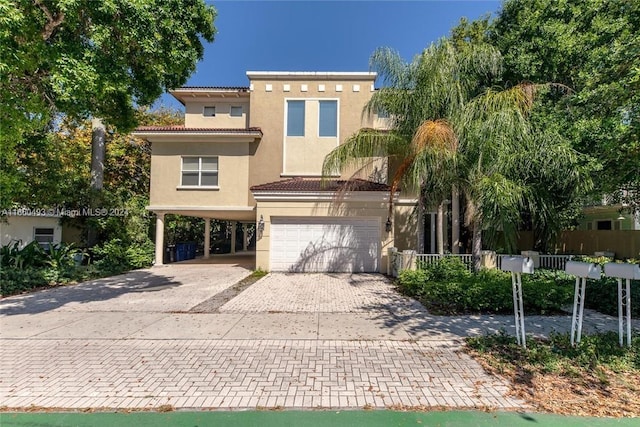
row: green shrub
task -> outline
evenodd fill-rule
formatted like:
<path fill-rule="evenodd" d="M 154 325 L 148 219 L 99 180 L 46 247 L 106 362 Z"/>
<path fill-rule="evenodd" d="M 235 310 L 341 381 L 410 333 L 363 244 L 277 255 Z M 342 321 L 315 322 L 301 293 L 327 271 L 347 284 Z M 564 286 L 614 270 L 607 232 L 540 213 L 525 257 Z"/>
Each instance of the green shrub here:
<path fill-rule="evenodd" d="M 29 268 L 19 269 L 15 267 L 2 267 L 0 270 L 0 294 L 6 296 L 28 291 L 30 290 L 48 285 L 48 281 L 42 269 Z"/>
<path fill-rule="evenodd" d="M 593 309 L 602 313 L 614 316 L 618 316 L 618 300 L 617 279 L 604 277 L 597 281 L 591 280 L 587 280 L 587 285 L 585 291 L 585 307 Z M 631 312 L 632 318 L 638 318 L 640 315 L 640 284 L 637 280 L 631 282 Z M 623 286 L 626 286 L 624 279 Z"/>
<path fill-rule="evenodd" d="M 477 273 L 470 273 L 466 267 L 457 257 L 446 257 L 417 271 L 402 271 L 398 280 L 399 291 L 418 299 L 426 308 L 438 314 L 486 313 L 513 313 L 513 300 L 511 274 L 497 270 L 482 270 Z M 572 301 L 573 289 L 571 277 L 562 272 L 539 270 L 534 275 L 523 275 L 524 311 L 529 314 L 549 314 L 558 312 Z"/>
<path fill-rule="evenodd" d="M 513 309 L 513 300 L 510 274 L 494 269 L 482 269 L 473 278 L 472 284 L 469 288 L 469 300 L 473 302 L 471 306 L 473 311 L 492 313 L 500 313 L 511 312 Z"/>
<path fill-rule="evenodd" d="M 512 364 L 521 367 L 537 368 L 544 372 L 558 372 L 564 374 L 569 374 L 577 368 L 585 368 L 592 371 L 600 367 L 606 367 L 616 372 L 628 371 L 631 375 L 635 375 L 640 369 L 640 336 L 634 335 L 631 348 L 618 346 L 618 332 L 608 332 L 582 336 L 582 341 L 575 346 L 571 345 L 569 334 L 551 333 L 548 339 L 527 339 L 527 350 L 516 344 L 516 338 L 502 333 L 466 338 L 467 347 L 479 352 L 494 355 L 500 362 Z"/>
<path fill-rule="evenodd" d="M 573 300 L 575 278 L 562 271 L 554 270 L 538 269 L 531 275 L 523 275 L 522 279 L 523 285 L 523 302 L 525 313 L 553 314 L 561 311 L 563 307 L 569 306 Z"/>
<path fill-rule="evenodd" d="M 47 255 L 38 242 L 33 241 L 21 248 L 19 242 L 14 242 L 13 244 L 4 246 L 0 248 L 0 266 L 5 267 L 13 267 L 19 269 L 34 267 L 40 267 L 44 266 L 47 259 Z"/>
<path fill-rule="evenodd" d="M 583 262 L 592 263 L 596 264 L 602 267 L 606 263 L 615 261 L 614 260 L 614 259 L 610 257 L 602 256 L 597 256 L 579 255 L 574 258 L 575 261 L 579 261 Z"/>
<path fill-rule="evenodd" d="M 412 297 L 417 297 L 425 283 L 428 281 L 429 275 L 426 271 L 419 269 L 421 270 L 403 270 L 400 274 L 398 282 L 399 287 L 401 292 Z"/>
<path fill-rule="evenodd" d="M 114 239 L 105 243 L 101 246 L 94 247 L 94 255 L 97 260 L 93 263 L 97 269 L 105 274 L 118 274 L 133 269 L 148 267 L 153 262 L 154 250 L 153 244 L 149 241 L 139 244 L 127 244 L 119 239 Z"/>
<path fill-rule="evenodd" d="M 444 280 L 457 279 L 471 276 L 471 274 L 465 263 L 458 257 L 452 256 L 446 256 L 441 259 L 433 263 L 423 266 L 422 269 L 429 273 L 431 280 Z"/>

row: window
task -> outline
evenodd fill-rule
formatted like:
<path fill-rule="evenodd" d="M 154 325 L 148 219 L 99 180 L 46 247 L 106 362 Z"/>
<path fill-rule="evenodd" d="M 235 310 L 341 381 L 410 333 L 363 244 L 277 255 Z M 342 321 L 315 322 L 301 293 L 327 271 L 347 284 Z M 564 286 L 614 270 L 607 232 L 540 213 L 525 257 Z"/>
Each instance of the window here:
<path fill-rule="evenodd" d="M 319 137 L 337 137 L 337 101 L 319 101 Z"/>
<path fill-rule="evenodd" d="M 596 226 L 597 226 L 597 230 L 612 230 L 612 221 L 610 220 L 599 220 L 601 221 L 597 221 Z"/>
<path fill-rule="evenodd" d="M 205 106 L 203 109 L 203 115 L 206 117 L 215 117 L 216 113 L 216 107 L 214 106 Z"/>
<path fill-rule="evenodd" d="M 231 106 L 230 112 L 230 116 L 235 117 L 242 117 L 243 111 L 243 110 L 242 106 Z"/>
<path fill-rule="evenodd" d="M 43 248 L 48 249 L 54 241 L 54 228 L 35 228 L 34 233 L 34 240 L 40 244 Z"/>
<path fill-rule="evenodd" d="M 386 110 L 379 108 L 377 111 L 377 117 L 380 119 L 385 119 L 389 118 L 389 114 Z"/>
<path fill-rule="evenodd" d="M 287 136 L 304 136 L 305 118 L 305 101 L 287 101 Z"/>
<path fill-rule="evenodd" d="M 181 186 L 198 187 L 214 187 L 218 185 L 218 157 L 182 157 Z"/>

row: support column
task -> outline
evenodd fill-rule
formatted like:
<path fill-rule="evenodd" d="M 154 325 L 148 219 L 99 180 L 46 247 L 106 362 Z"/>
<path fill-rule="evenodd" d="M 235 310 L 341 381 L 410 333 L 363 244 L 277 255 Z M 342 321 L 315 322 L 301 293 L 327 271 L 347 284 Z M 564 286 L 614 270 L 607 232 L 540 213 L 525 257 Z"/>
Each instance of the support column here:
<path fill-rule="evenodd" d="M 445 228 L 444 219 L 444 201 L 438 205 L 437 210 L 437 253 L 443 256 L 444 252 L 444 226 Z"/>
<path fill-rule="evenodd" d="M 207 259 L 210 257 L 210 237 L 211 225 L 210 221 L 212 221 L 208 218 L 205 218 L 204 242 L 204 258 Z"/>
<path fill-rule="evenodd" d="M 430 252 L 428 252 L 432 254 L 436 253 L 436 214 L 432 212 L 428 215 L 430 215 Z"/>
<path fill-rule="evenodd" d="M 237 222 L 233 221 L 232 223 L 231 221 L 232 226 L 231 233 L 231 249 L 230 253 L 235 255 L 236 251 L 236 232 Z"/>
<path fill-rule="evenodd" d="M 165 214 L 162 212 L 158 212 L 157 214 L 156 225 L 155 250 L 155 261 L 154 265 L 159 266 L 163 265 L 164 247 L 164 218 Z"/>
<path fill-rule="evenodd" d="M 451 252 L 454 254 L 458 254 L 460 251 L 460 223 L 459 219 L 460 215 L 459 194 L 457 187 L 454 187 L 452 191 L 452 202 L 451 206 L 452 224 L 452 243 Z"/>
<path fill-rule="evenodd" d="M 243 251 L 247 251 L 248 249 L 247 229 L 247 224 L 243 224 L 242 226 L 243 232 Z"/>

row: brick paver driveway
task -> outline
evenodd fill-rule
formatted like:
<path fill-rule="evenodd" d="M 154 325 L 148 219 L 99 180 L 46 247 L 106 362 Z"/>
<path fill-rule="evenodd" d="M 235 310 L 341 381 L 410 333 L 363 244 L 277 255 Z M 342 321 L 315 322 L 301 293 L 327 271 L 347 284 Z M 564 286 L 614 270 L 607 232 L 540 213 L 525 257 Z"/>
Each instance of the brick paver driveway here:
<path fill-rule="evenodd" d="M 446 322 L 428 315 L 418 304 L 397 294 L 390 283 L 381 275 L 270 274 L 236 296 L 228 291 L 250 271 L 238 266 L 194 264 L 149 269 L 109 279 L 0 301 L 0 406 L 7 408 L 43 407 L 56 408 L 155 408 L 165 404 L 178 408 L 206 408 L 237 409 L 263 407 L 302 408 L 339 408 L 435 406 L 517 408 L 523 403 L 506 396 L 507 384 L 486 375 L 478 364 L 460 351 L 461 337 L 471 330 L 473 321 L 463 318 Z M 231 295 L 226 301 L 220 295 Z"/>

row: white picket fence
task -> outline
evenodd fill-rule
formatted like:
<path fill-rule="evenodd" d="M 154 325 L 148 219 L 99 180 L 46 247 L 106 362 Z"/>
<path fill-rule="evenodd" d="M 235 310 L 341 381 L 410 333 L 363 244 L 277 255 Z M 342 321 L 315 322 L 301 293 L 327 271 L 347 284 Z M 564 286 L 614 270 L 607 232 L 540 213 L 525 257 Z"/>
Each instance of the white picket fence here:
<path fill-rule="evenodd" d="M 445 257 L 457 257 L 464 263 L 469 271 L 473 271 L 473 254 L 447 254 L 443 255 L 437 254 L 415 254 L 416 267 L 432 264 Z M 539 268 L 558 270 L 564 270 L 567 261 L 573 259 L 577 255 L 538 255 L 539 259 Z M 403 268 L 407 268 L 404 259 L 406 255 L 401 252 L 394 252 L 392 262 L 392 274 L 397 277 L 397 275 Z M 500 270 L 503 257 L 513 256 L 512 255 L 502 254 L 496 254 L 496 267 Z"/>
<path fill-rule="evenodd" d="M 416 258 L 418 265 L 428 265 L 434 263 L 444 257 L 457 257 L 466 265 L 469 270 L 473 269 L 473 254 L 448 254 L 444 255 L 436 254 L 417 254 Z"/>

